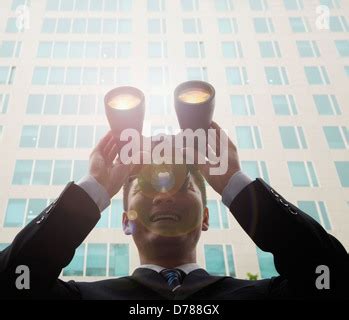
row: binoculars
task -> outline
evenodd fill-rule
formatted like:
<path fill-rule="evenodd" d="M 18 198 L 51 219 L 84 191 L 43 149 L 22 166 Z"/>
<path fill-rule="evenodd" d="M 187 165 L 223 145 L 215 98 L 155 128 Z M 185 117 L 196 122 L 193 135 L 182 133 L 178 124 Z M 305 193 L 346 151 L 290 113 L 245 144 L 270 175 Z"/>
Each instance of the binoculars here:
<path fill-rule="evenodd" d="M 182 130 L 189 129 L 195 130 L 200 129 L 206 130 L 210 127 L 214 109 L 215 91 L 212 85 L 208 83 L 200 81 L 189 81 L 181 84 L 174 90 L 174 104 L 179 124 Z M 131 128 L 136 130 L 140 133 L 142 133 L 145 111 L 145 97 L 142 91 L 136 88 L 128 86 L 124 86 L 113 89 L 106 94 L 104 99 L 106 115 L 113 134 L 118 141 L 123 130 Z"/>
<path fill-rule="evenodd" d="M 194 131 L 198 129 L 203 129 L 207 132 L 210 127 L 213 115 L 215 98 L 215 90 L 211 84 L 201 81 L 188 81 L 177 86 L 174 92 L 174 105 L 180 127 L 183 130 L 190 129 Z M 136 88 L 128 86 L 124 86 L 113 89 L 106 94 L 104 99 L 106 115 L 111 129 L 120 147 L 127 143 L 120 140 L 122 131 L 126 129 L 134 129 L 141 134 L 142 133 L 145 111 L 145 97 L 142 91 Z M 153 164 L 150 166 L 145 166 L 138 176 L 138 183 L 144 193 L 150 196 L 158 192 L 174 192 L 180 188 L 188 179 L 189 173 L 188 167 L 183 165 Z"/>

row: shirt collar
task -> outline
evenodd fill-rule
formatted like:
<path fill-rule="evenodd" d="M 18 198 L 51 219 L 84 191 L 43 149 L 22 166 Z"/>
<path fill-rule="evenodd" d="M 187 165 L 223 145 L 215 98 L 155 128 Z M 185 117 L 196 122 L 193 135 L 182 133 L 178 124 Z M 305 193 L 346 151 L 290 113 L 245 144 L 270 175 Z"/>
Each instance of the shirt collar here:
<path fill-rule="evenodd" d="M 201 267 L 196 263 L 188 263 L 176 267 L 176 268 L 181 269 L 184 273 L 188 274 L 193 271 L 197 269 L 201 269 Z M 166 269 L 167 268 L 158 265 L 150 264 L 143 264 L 138 267 L 135 269 L 142 268 L 146 268 L 151 269 L 159 273 L 164 269 Z"/>

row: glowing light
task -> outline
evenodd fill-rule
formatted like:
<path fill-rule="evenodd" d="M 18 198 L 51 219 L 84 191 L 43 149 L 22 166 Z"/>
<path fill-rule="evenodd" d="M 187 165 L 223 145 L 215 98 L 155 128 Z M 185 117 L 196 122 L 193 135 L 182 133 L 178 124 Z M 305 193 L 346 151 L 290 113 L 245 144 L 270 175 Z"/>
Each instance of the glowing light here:
<path fill-rule="evenodd" d="M 129 220 L 136 220 L 138 216 L 137 211 L 133 210 L 129 210 L 127 213 L 127 216 Z"/>
<path fill-rule="evenodd" d="M 139 97 L 129 94 L 121 94 L 114 97 L 108 102 L 108 106 L 115 109 L 122 110 L 126 110 L 131 109 L 137 106 L 141 101 Z"/>
<path fill-rule="evenodd" d="M 184 102 L 189 103 L 200 103 L 204 102 L 208 100 L 210 96 L 210 93 L 202 89 L 198 88 L 190 88 L 179 95 L 179 99 Z"/>

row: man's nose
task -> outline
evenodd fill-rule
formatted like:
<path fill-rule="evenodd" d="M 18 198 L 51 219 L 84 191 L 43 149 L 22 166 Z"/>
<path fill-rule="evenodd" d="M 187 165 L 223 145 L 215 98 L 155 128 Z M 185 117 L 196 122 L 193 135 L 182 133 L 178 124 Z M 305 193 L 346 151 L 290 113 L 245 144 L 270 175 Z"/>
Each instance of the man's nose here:
<path fill-rule="evenodd" d="M 157 193 L 153 199 L 153 205 L 168 204 L 166 205 L 173 204 L 175 202 L 174 198 L 171 194 L 167 193 Z"/>

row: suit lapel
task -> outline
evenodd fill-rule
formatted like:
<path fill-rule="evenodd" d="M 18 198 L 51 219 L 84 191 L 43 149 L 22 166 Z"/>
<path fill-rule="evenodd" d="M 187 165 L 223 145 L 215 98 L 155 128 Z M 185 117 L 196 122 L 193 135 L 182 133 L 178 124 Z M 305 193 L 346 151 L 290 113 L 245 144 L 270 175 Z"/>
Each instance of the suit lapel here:
<path fill-rule="evenodd" d="M 157 272 L 151 269 L 145 268 L 137 268 L 133 273 L 131 277 L 130 278 L 156 292 L 167 299 L 173 299 L 174 295 L 169 289 L 166 280 Z"/>
<path fill-rule="evenodd" d="M 185 277 L 181 287 L 176 290 L 174 300 L 180 300 L 185 299 L 190 296 L 202 289 L 215 283 L 220 280 L 227 278 L 223 276 L 211 276 L 206 270 L 202 269 L 197 269 L 187 274 Z"/>

